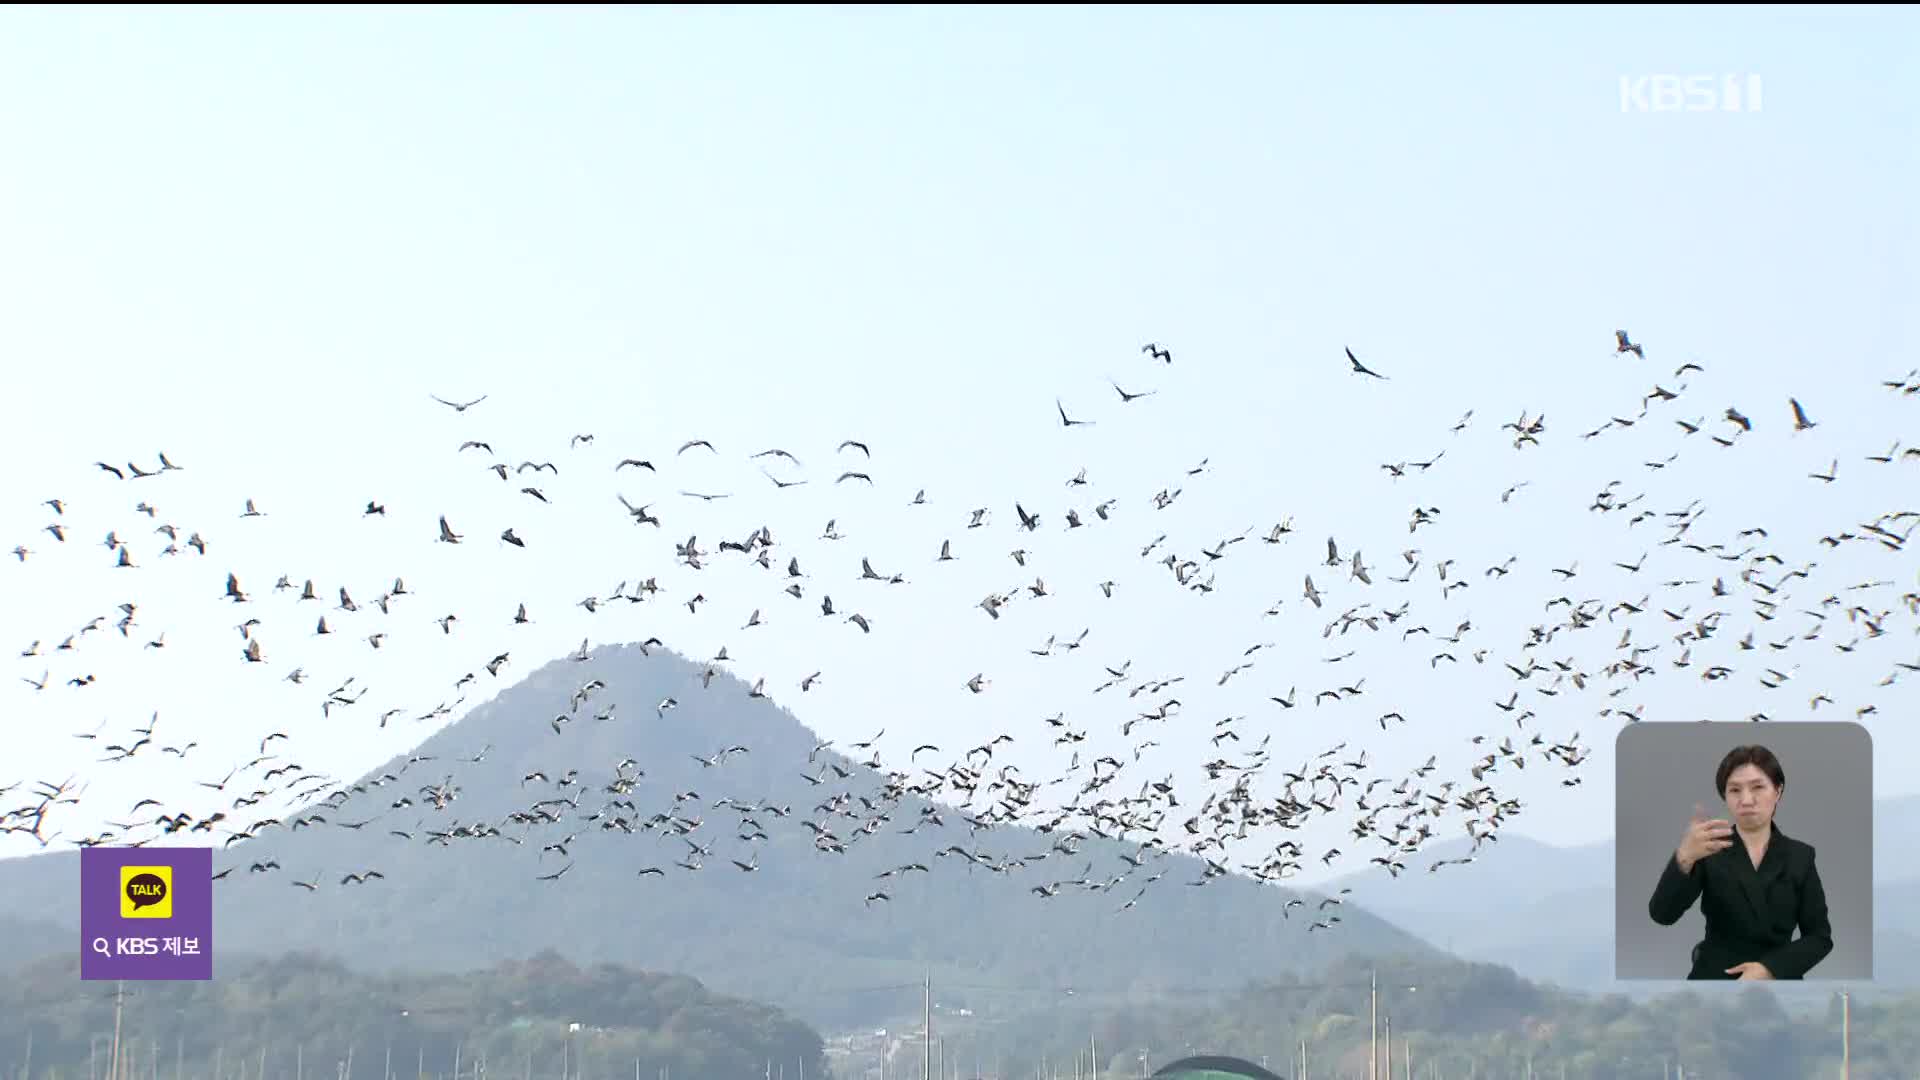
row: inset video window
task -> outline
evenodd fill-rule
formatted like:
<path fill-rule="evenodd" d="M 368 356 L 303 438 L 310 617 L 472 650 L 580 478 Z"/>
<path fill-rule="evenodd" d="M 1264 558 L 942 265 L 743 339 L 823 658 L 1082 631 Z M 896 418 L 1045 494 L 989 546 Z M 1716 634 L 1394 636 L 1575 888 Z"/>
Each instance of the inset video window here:
<path fill-rule="evenodd" d="M 1657 722 L 1626 725 L 1619 735 L 1616 757 L 1616 978 L 1654 980 L 1866 980 L 1872 978 L 1873 770 L 1871 735 L 1857 722 Z"/>

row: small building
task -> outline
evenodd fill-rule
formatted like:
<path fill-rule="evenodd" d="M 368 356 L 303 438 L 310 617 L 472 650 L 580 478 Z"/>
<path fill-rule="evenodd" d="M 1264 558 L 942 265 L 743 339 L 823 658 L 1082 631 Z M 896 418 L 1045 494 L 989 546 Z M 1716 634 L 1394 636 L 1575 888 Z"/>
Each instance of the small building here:
<path fill-rule="evenodd" d="M 1189 1057 L 1172 1062 L 1162 1067 L 1153 1074 L 1153 1080 L 1284 1080 L 1284 1078 L 1252 1062 L 1226 1056 L 1206 1055 Z"/>

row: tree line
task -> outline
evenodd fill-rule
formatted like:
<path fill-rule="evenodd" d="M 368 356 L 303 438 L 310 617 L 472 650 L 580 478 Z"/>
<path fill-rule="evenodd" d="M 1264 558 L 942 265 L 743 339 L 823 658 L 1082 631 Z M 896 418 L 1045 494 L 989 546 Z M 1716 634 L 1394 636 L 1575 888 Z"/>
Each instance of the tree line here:
<path fill-rule="evenodd" d="M 0 1077 L 45 1080 L 623 1080 L 764 1078 L 771 1063 L 796 1076 L 826 1076 L 821 1037 L 809 1026 L 770 1006 L 712 993 L 692 978 L 635 971 L 611 964 L 580 968 L 553 953 L 460 975 L 390 976 L 352 972 L 336 961 L 304 953 L 239 961 L 224 957 L 216 981 L 126 984 L 119 1020 L 120 1069 L 111 1069 L 116 983 L 79 982 L 77 957 L 50 958 L 11 973 L 0 989 Z"/>

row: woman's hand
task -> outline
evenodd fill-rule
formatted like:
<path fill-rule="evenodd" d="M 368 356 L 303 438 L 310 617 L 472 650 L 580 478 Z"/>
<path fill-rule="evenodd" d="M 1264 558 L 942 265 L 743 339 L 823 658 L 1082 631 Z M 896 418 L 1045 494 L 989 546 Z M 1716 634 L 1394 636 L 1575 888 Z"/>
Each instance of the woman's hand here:
<path fill-rule="evenodd" d="M 1727 974 L 1735 975 L 1739 981 L 1758 980 L 1773 980 L 1775 977 L 1765 965 L 1759 962 L 1746 962 L 1725 970 Z"/>
<path fill-rule="evenodd" d="M 1689 872 L 1698 861 L 1731 845 L 1732 824 L 1723 819 L 1709 819 L 1700 805 L 1696 803 L 1693 816 L 1680 844 L 1676 850 L 1676 858 L 1682 871 Z"/>

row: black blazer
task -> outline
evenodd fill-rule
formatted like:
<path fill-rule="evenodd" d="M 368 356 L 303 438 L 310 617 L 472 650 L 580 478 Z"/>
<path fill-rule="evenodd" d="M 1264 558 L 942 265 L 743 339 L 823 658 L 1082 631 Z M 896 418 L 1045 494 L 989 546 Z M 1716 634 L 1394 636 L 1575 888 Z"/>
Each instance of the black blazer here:
<path fill-rule="evenodd" d="M 1756 869 L 1738 835 L 1732 845 L 1697 862 L 1689 873 L 1681 872 L 1676 855 L 1670 855 L 1649 902 L 1649 915 L 1660 925 L 1674 925 L 1699 898 L 1706 925 L 1705 939 L 1694 947 L 1688 980 L 1735 979 L 1725 969 L 1753 960 L 1764 964 L 1776 979 L 1800 979 L 1831 952 L 1833 944 L 1826 899 L 1811 845 L 1787 837 L 1775 824 L 1760 866 Z M 1801 937 L 1792 937 L 1797 926 Z"/>

